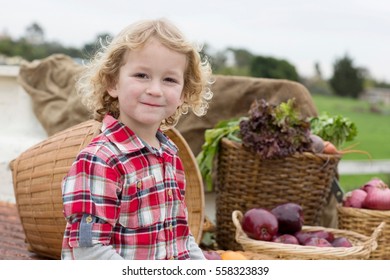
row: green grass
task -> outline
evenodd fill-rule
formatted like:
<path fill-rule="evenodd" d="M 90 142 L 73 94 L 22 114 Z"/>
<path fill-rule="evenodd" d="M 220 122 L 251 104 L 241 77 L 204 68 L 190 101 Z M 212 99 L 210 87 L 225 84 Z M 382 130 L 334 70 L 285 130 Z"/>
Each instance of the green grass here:
<path fill-rule="evenodd" d="M 371 179 L 375 177 L 381 179 L 388 184 L 389 184 L 390 180 L 390 174 L 365 174 L 363 175 L 341 175 L 340 178 L 339 183 L 345 193 L 346 192 L 360 187 L 363 185 Z"/>
<path fill-rule="evenodd" d="M 313 95 L 313 99 L 317 107 L 319 113 L 326 112 L 332 115 L 341 115 L 348 118 L 356 124 L 358 131 L 357 137 L 351 142 L 345 143 L 344 148 L 353 144 L 357 144 L 353 149 L 367 151 L 371 156 L 373 160 L 380 159 L 390 159 L 390 106 L 380 106 L 381 113 L 375 113 L 371 112 L 369 102 L 347 98 L 329 96 Z M 340 183 L 345 192 L 346 191 L 359 187 L 373 177 L 379 177 L 387 183 L 390 181 L 390 174 L 366 174 L 364 175 L 340 175 Z M 346 160 L 368 160 L 367 156 L 362 154 L 355 153 L 342 156 Z"/>

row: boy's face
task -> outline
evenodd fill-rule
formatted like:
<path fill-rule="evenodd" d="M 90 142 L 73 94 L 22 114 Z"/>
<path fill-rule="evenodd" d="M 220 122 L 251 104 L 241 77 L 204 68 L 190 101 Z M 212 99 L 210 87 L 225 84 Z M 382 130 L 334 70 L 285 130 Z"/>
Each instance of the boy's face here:
<path fill-rule="evenodd" d="M 132 129 L 157 129 L 160 125 L 162 120 L 174 114 L 178 106 L 182 105 L 182 92 L 184 84 L 184 74 L 186 67 L 186 56 L 182 54 L 169 49 L 162 45 L 157 39 L 151 38 L 142 48 L 128 52 L 125 58 L 124 65 L 121 67 L 117 83 L 111 88 L 108 91 L 111 96 L 118 98 L 120 115 L 119 120 Z"/>

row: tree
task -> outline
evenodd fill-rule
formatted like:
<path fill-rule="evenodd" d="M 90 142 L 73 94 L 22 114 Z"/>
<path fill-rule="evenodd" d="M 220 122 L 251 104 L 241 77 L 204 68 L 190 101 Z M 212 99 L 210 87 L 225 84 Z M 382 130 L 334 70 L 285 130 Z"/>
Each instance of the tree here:
<path fill-rule="evenodd" d="M 364 81 L 363 74 L 358 68 L 354 67 L 352 59 L 347 55 L 335 61 L 333 69 L 333 75 L 329 81 L 330 84 L 336 95 L 347 97 L 357 98 L 363 89 Z"/>
<path fill-rule="evenodd" d="M 322 77 L 323 77 L 321 68 L 319 62 L 316 62 L 314 66 L 315 68 L 315 73 L 316 77 L 319 77 L 317 78 L 322 79 Z"/>
<path fill-rule="evenodd" d="M 252 54 L 248 51 L 244 49 L 239 49 L 229 48 L 227 49 L 231 51 L 234 53 L 235 63 L 236 61 L 236 66 L 240 68 L 248 67 L 250 64 L 254 56 L 253 54 Z"/>
<path fill-rule="evenodd" d="M 303 83 L 309 90 L 312 94 L 315 94 L 330 95 L 333 93 L 328 81 L 323 78 L 322 70 L 319 62 L 315 62 L 314 67 L 314 76 L 303 79 Z"/>
<path fill-rule="evenodd" d="M 13 39 L 7 38 L 3 38 L 5 39 L 0 39 L 0 54 L 2 54 L 6 56 L 13 56 L 14 49 L 15 47 L 15 43 L 11 40 Z"/>
<path fill-rule="evenodd" d="M 37 23 L 35 22 L 26 28 L 26 39 L 28 42 L 28 43 L 36 45 L 41 44 L 44 42 L 44 31 L 40 25 Z"/>
<path fill-rule="evenodd" d="M 250 67 L 250 72 L 251 76 L 258 77 L 280 79 L 286 79 L 295 81 L 299 81 L 299 76 L 294 66 L 287 61 L 274 58 L 273 57 L 255 56 L 252 61 Z"/>

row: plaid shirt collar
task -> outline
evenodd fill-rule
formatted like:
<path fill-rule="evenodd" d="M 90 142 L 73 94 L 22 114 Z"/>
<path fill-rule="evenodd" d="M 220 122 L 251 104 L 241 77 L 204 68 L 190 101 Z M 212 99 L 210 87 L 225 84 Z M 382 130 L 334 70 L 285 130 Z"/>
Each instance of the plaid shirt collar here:
<path fill-rule="evenodd" d="M 144 149 L 146 147 L 150 149 L 152 148 L 134 133 L 131 129 L 110 115 L 106 115 L 103 120 L 101 129 L 103 133 L 109 140 L 111 142 L 115 144 L 121 152 L 126 153 L 130 153 Z M 175 155 L 178 153 L 178 149 L 176 145 L 160 130 L 158 130 L 156 135 L 161 144 L 162 151 Z"/>

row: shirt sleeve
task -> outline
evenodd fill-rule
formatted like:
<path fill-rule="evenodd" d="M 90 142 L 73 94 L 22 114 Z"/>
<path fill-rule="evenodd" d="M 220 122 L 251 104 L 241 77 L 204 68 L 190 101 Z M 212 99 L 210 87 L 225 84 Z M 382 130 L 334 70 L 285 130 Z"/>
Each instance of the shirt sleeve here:
<path fill-rule="evenodd" d="M 124 260 L 116 251 L 112 246 L 105 246 L 101 244 L 96 244 L 91 247 L 81 247 L 75 248 L 73 249 L 73 253 L 75 260 Z"/>
<path fill-rule="evenodd" d="M 121 188 L 120 176 L 116 169 L 107 163 L 108 161 L 92 153 L 81 152 L 69 171 L 68 175 L 64 178 L 62 187 L 64 211 L 64 215 L 70 225 L 69 242 L 69 246 L 73 248 L 78 247 L 90 247 L 96 244 L 108 245 L 110 241 L 113 228 L 118 218 L 120 204 L 118 194 Z"/>
<path fill-rule="evenodd" d="M 204 260 L 206 259 L 202 251 L 199 247 L 195 240 L 195 239 L 191 234 L 189 237 L 189 244 L 188 248 L 189 248 L 190 259 L 193 260 Z"/>

